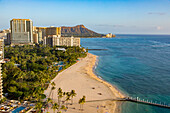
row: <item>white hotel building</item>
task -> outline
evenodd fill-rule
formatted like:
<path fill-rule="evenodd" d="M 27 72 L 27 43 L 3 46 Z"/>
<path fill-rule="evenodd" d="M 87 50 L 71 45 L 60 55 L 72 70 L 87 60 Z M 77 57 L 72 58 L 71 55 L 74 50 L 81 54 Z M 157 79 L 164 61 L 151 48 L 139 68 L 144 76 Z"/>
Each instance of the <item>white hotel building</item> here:
<path fill-rule="evenodd" d="M 2 99 L 3 95 L 3 86 L 2 83 L 3 85 L 2 76 L 2 66 L 1 68 L 4 58 L 4 39 L 0 39 L 0 99 Z"/>

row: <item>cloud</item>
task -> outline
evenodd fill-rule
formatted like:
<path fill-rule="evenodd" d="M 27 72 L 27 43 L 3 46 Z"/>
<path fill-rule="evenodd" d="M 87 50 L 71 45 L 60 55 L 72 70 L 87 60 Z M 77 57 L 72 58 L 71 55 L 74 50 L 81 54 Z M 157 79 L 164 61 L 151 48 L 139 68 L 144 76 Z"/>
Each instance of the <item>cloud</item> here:
<path fill-rule="evenodd" d="M 162 30 L 164 28 L 160 26 L 157 26 L 156 29 L 158 30 Z"/>
<path fill-rule="evenodd" d="M 117 25 L 105 24 L 96 24 L 96 26 L 107 27 L 126 27 L 123 25 Z"/>
<path fill-rule="evenodd" d="M 166 13 L 160 12 L 150 12 L 147 14 L 152 15 L 166 15 Z"/>

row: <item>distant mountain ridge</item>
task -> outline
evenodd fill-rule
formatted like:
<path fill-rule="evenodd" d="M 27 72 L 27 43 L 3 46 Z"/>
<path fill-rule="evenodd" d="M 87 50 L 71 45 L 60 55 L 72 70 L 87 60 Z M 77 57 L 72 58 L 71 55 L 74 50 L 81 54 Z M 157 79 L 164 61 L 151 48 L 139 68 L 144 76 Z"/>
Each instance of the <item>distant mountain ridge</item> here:
<path fill-rule="evenodd" d="M 100 37 L 104 36 L 104 34 L 100 34 L 95 32 L 91 30 L 90 30 L 83 25 L 76 25 L 78 26 L 70 27 L 62 26 L 61 29 L 61 35 L 65 37 L 69 36 L 80 37 Z"/>

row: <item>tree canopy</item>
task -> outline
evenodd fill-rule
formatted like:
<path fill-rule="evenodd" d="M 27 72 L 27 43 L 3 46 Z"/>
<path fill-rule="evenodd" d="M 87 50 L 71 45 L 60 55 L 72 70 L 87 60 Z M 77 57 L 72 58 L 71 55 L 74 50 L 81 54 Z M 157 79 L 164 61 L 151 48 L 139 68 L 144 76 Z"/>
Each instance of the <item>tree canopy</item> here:
<path fill-rule="evenodd" d="M 54 78 L 58 73 L 59 67 L 60 69 L 59 65 L 55 65 L 60 61 L 61 61 L 63 62 L 62 69 L 66 69 L 77 61 L 79 57 L 85 57 L 86 55 L 86 51 L 85 53 L 84 48 L 76 47 L 69 47 L 63 46 L 61 47 L 66 49 L 66 51 L 61 51 L 56 49 L 59 47 L 52 47 L 40 45 L 26 45 L 22 46 L 17 46 L 13 47 L 9 46 L 4 48 L 5 58 L 9 58 L 10 62 L 3 64 L 3 81 L 4 93 L 8 93 L 8 97 L 12 99 L 16 99 L 20 98 L 22 99 L 29 100 L 34 98 L 37 97 L 37 94 L 41 95 L 50 82 L 50 80 Z"/>

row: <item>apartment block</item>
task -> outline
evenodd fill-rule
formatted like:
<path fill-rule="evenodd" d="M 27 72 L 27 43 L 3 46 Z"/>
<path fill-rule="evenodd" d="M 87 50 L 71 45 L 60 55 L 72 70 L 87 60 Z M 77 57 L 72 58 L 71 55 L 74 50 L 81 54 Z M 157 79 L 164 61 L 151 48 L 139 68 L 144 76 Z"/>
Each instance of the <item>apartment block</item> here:
<path fill-rule="evenodd" d="M 46 45 L 53 46 L 80 46 L 80 38 L 68 37 L 60 37 L 56 35 L 49 35 L 46 39 Z"/>
<path fill-rule="evenodd" d="M 46 36 L 50 35 L 54 35 L 61 36 L 61 27 L 56 27 L 50 26 L 52 27 L 47 27 L 46 30 Z"/>
<path fill-rule="evenodd" d="M 61 38 L 56 36 L 58 35 L 49 35 L 46 40 L 46 45 L 51 46 L 59 46 L 59 39 Z"/>
<path fill-rule="evenodd" d="M 50 35 L 54 35 L 61 36 L 61 27 L 56 27 L 53 26 L 49 27 L 35 27 L 34 29 L 38 30 L 36 31 L 41 31 L 42 33 L 42 38 L 43 40 L 45 36 L 48 37 Z"/>
<path fill-rule="evenodd" d="M 2 76 L 2 63 L 4 63 L 3 59 L 4 61 L 4 39 L 0 39 L 0 99 L 4 98 L 3 97 L 3 87 L 2 83 L 3 85 Z"/>
<path fill-rule="evenodd" d="M 42 36 L 42 41 L 46 35 L 46 28 L 48 27 L 35 27 L 34 30 L 38 31 L 36 32 L 41 32 Z"/>
<path fill-rule="evenodd" d="M 13 45 L 20 44 L 32 44 L 33 42 L 33 22 L 29 19 L 13 19 L 10 21 L 11 37 L 11 44 L 15 44 Z"/>

